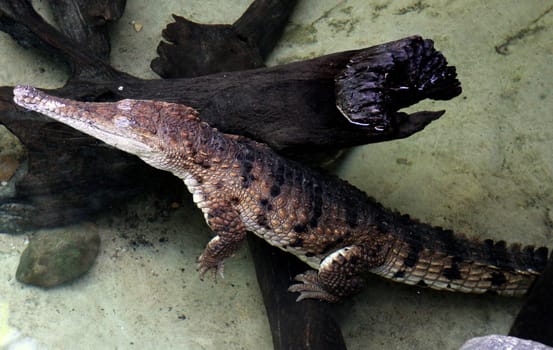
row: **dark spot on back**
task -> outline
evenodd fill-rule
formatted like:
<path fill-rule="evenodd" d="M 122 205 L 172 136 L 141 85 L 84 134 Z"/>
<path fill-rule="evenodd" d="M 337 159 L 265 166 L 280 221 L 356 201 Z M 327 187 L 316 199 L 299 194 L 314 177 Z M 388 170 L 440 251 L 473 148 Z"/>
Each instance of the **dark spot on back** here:
<path fill-rule="evenodd" d="M 270 189 L 270 193 L 272 197 L 274 197 L 278 196 L 281 192 L 281 191 L 280 187 L 276 185 L 272 185 Z"/>
<path fill-rule="evenodd" d="M 293 230 L 297 233 L 303 233 L 307 232 L 307 228 L 306 225 L 302 225 L 298 224 L 293 227 Z"/>
<path fill-rule="evenodd" d="M 455 235 L 452 230 L 444 230 L 438 227 L 436 229 L 438 233 L 436 239 L 440 241 L 446 254 L 451 255 L 457 257 L 466 257 L 467 255 L 466 249 L 467 245 L 459 241 Z"/>
<path fill-rule="evenodd" d="M 271 211 L 273 208 L 274 207 L 270 204 L 268 199 L 267 198 L 264 198 L 260 199 L 259 203 L 262 209 L 265 209 L 267 211 Z"/>
<path fill-rule="evenodd" d="M 256 223 L 260 226 L 264 227 L 266 226 L 268 221 L 266 216 L 262 214 L 256 217 Z"/>
<path fill-rule="evenodd" d="M 452 257 L 451 267 L 445 268 L 443 271 L 442 275 L 446 278 L 450 280 L 457 280 L 461 279 L 461 275 L 458 264 L 462 261 L 462 258 L 458 257 Z"/>
<path fill-rule="evenodd" d="M 242 187 L 244 188 L 248 188 L 251 184 L 251 182 L 256 180 L 255 176 L 251 173 L 252 168 L 253 170 L 253 165 L 252 163 L 248 161 L 244 161 L 241 166 Z"/>
<path fill-rule="evenodd" d="M 393 276 L 392 278 L 397 278 L 399 279 L 404 277 L 405 275 L 405 271 L 403 270 L 398 270 Z"/>
<path fill-rule="evenodd" d="M 252 162 L 255 161 L 255 151 L 253 151 L 250 147 L 250 152 L 246 153 L 245 159 L 248 161 Z"/>
<path fill-rule="evenodd" d="M 357 207 L 356 203 L 350 200 L 346 200 L 346 213 L 345 211 L 346 219 L 346 223 L 350 226 L 348 227 L 355 228 L 358 224 L 358 216 Z"/>
<path fill-rule="evenodd" d="M 246 161 L 242 163 L 242 167 L 243 173 L 247 173 L 246 174 L 250 173 L 253 168 L 253 164 L 251 162 L 247 161 Z"/>
<path fill-rule="evenodd" d="M 492 271 L 490 280 L 493 286 L 500 286 L 506 283 L 507 281 L 507 280 L 504 274 L 500 272 L 493 272 Z"/>
<path fill-rule="evenodd" d="M 301 238 L 297 238 L 296 240 L 290 243 L 290 246 L 293 247 L 302 247 L 304 243 L 304 240 Z"/>
<path fill-rule="evenodd" d="M 505 241 L 499 241 L 495 243 L 490 239 L 484 240 L 484 247 L 487 258 L 489 263 L 506 271 L 514 271 L 514 262 L 510 259 L 510 255 L 507 249 Z"/>
<path fill-rule="evenodd" d="M 379 232 L 387 232 L 389 229 L 390 220 L 384 215 L 383 214 L 379 214 L 375 217 L 376 227 Z"/>
<path fill-rule="evenodd" d="M 457 280 L 461 279 L 461 275 L 460 272 L 456 266 L 451 266 L 453 267 L 445 268 L 443 271 L 443 276 L 448 279 L 451 280 Z"/>
<path fill-rule="evenodd" d="M 406 241 L 409 247 L 409 251 L 408 255 L 404 261 L 404 265 L 410 267 L 414 267 L 419 259 L 419 255 L 423 248 L 423 244 L 421 234 L 417 229 L 413 230 L 410 230 L 405 236 Z"/>
<path fill-rule="evenodd" d="M 545 268 L 548 260 L 548 248 L 544 247 L 540 247 L 534 251 L 534 262 L 531 267 L 535 270 L 541 272 L 546 269 Z"/>
<path fill-rule="evenodd" d="M 351 255 L 349 258 L 348 263 L 352 265 L 352 266 L 356 266 L 357 265 L 359 260 L 359 256 L 355 255 Z"/>
<path fill-rule="evenodd" d="M 333 250 L 344 242 L 344 237 L 338 237 L 337 239 L 333 241 L 326 244 L 323 249 L 320 253 L 322 254 L 326 254 L 330 251 Z M 350 259 L 350 263 L 353 264 L 354 264 L 352 260 L 357 258 L 356 256 L 352 256 Z"/>
<path fill-rule="evenodd" d="M 312 197 L 312 206 L 310 222 L 310 226 L 313 227 L 317 227 L 318 221 L 322 214 L 322 209 L 323 203 L 322 194 L 320 190 L 319 186 L 315 185 L 314 184 L 310 192 Z"/>
<path fill-rule="evenodd" d="M 277 161 L 275 165 L 273 167 L 272 172 L 275 180 L 275 184 L 279 186 L 283 185 L 285 183 L 284 172 L 284 166 L 282 162 L 278 161 Z"/>
<path fill-rule="evenodd" d="M 425 288 L 429 286 L 428 285 L 425 281 L 421 279 L 420 281 L 419 279 L 419 283 L 418 281 L 416 285 L 417 286 Z"/>

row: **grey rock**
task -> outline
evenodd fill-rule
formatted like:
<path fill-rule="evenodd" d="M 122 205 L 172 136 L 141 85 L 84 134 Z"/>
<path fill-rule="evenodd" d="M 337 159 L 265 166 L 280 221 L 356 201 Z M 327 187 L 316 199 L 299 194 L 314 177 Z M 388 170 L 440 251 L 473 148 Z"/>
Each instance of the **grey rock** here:
<path fill-rule="evenodd" d="M 537 342 L 510 336 L 496 335 L 490 335 L 486 336 L 474 338 L 467 341 L 459 350 L 532 350 L 553 350 L 553 348 Z"/>
<path fill-rule="evenodd" d="M 40 231 L 33 235 L 29 244 L 22 254 L 16 274 L 16 279 L 23 283 L 48 288 L 53 287 L 75 279 L 86 273 L 92 266 L 99 252 L 100 240 L 98 233 L 92 230 L 72 229 L 65 228 L 56 230 Z"/>

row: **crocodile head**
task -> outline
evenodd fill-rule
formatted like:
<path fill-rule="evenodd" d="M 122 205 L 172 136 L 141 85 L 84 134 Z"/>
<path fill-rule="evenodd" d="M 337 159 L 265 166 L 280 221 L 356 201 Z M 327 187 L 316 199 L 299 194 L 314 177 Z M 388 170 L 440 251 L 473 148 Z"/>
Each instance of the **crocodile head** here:
<path fill-rule="evenodd" d="M 52 96 L 29 86 L 16 86 L 13 92 L 15 103 L 27 109 L 41 113 L 98 139 L 118 149 L 138 156 L 151 165 L 163 169 L 164 158 L 173 154 L 185 155 L 194 151 L 189 149 L 193 144 L 189 139 L 196 129 L 202 126 L 197 113 L 193 108 L 178 104 L 157 101 L 135 100 L 127 99 L 112 103 L 91 103 L 75 101 Z"/>

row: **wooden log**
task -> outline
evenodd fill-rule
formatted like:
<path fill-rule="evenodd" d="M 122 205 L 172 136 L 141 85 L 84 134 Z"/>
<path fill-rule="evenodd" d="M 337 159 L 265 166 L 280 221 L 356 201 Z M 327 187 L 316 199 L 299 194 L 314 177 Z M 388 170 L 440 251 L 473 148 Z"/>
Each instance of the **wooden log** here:
<path fill-rule="evenodd" d="M 553 299 L 551 295 L 553 291 L 553 253 L 549 258 L 546 268 L 542 275 L 536 280 L 526 299 L 525 303 L 515 319 L 508 335 L 520 338 L 536 341 L 553 347 Z"/>
<path fill-rule="evenodd" d="M 388 96 L 377 102 L 378 113 L 362 97 L 363 82 L 349 85 L 362 87 L 358 90 L 346 89 L 339 90 L 341 95 L 354 95 L 341 99 L 350 101 L 350 110 L 355 110 L 351 105 L 358 101 L 358 109 L 368 108 L 373 110 L 370 123 L 359 125 L 350 122 L 336 106 L 336 88 L 335 79 L 349 64 L 352 59 L 364 56 L 363 63 L 356 64 L 358 70 L 384 66 L 403 71 L 413 62 L 400 60 L 388 63 L 390 55 L 399 57 L 406 48 L 425 46 L 430 42 L 419 37 L 410 37 L 365 49 L 336 53 L 308 60 L 273 67 L 214 74 L 184 79 L 158 80 L 128 80 L 92 83 L 76 81 L 52 94 L 84 100 L 116 100 L 125 98 L 161 100 L 189 105 L 200 111 L 203 120 L 225 132 L 239 134 L 267 143 L 276 150 L 286 153 L 309 153 L 340 149 L 346 147 L 407 137 L 421 130 L 429 123 L 442 115 L 445 111 L 423 111 L 410 114 L 399 112 L 399 108 L 405 107 L 405 101 L 419 100 L 429 97 L 417 87 L 424 82 L 412 79 L 405 84 L 403 80 L 381 80 L 380 75 L 386 75 L 386 71 L 371 75 L 380 85 L 371 90 L 371 95 Z M 442 80 L 429 79 L 441 84 L 447 91 L 444 95 L 451 97 L 458 95 L 461 91 L 458 81 L 447 66 L 443 65 L 434 73 L 445 76 L 448 84 L 442 84 Z M 432 57 L 437 52 L 432 48 L 426 57 Z M 374 85 L 372 81 L 365 79 L 365 85 Z M 423 66 L 433 61 L 420 60 Z M 433 92 L 433 84 L 428 84 L 428 89 Z M 403 89 L 401 95 L 395 91 Z M 418 65 L 416 70 L 424 70 Z"/>

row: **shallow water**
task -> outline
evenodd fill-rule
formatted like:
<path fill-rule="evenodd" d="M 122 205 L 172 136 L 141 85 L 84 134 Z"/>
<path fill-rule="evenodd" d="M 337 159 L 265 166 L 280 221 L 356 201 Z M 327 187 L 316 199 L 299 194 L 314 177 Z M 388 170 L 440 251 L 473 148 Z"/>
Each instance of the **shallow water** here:
<path fill-rule="evenodd" d="M 431 39 L 457 69 L 464 93 L 452 101 L 424 104 L 429 109 L 448 109 L 446 114 L 423 131 L 405 140 L 359 147 L 349 152 L 336 172 L 386 205 L 428 222 L 475 236 L 553 247 L 553 115 L 553 45 L 553 6 L 550 1 L 426 1 L 367 1 L 361 0 L 327 1 L 303 0 L 268 64 L 274 65 L 342 50 L 370 46 L 417 33 Z M 199 281 L 194 263 L 211 234 L 190 202 L 166 215 L 160 215 L 149 197 L 131 202 L 128 208 L 93 223 L 69 229 L 97 230 L 102 238 L 101 254 L 92 270 L 84 277 L 67 286 L 46 291 L 20 284 L 13 278 L 20 254 L 25 247 L 26 235 L 0 235 L 0 334 L 6 321 L 38 347 L 48 349 L 140 349 L 145 348 L 214 349 L 271 349 L 271 339 L 251 260 L 245 248 L 227 263 L 223 282 Z M 517 299 L 435 292 L 371 278 L 363 292 L 337 308 L 348 349 L 456 349 L 469 337 L 493 333 L 505 334 L 522 303 Z M 250 1 L 197 0 L 184 2 L 129 0 L 124 17 L 112 28 L 112 61 L 117 68 L 142 77 L 156 77 L 148 68 L 162 31 L 172 12 L 203 23 L 229 23 L 238 18 Z M 62 86 L 66 71 L 28 50 L 20 49 L 6 34 L 0 34 L 0 86 L 26 83 L 42 87 Z M 134 32 L 131 21 L 143 23 L 143 31 Z M 137 236 L 152 244 L 135 244 Z M 36 7 L 46 6 L 37 0 Z M 136 217 L 146 218 L 134 223 Z"/>

